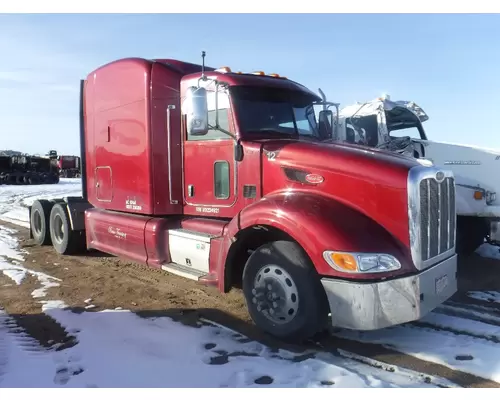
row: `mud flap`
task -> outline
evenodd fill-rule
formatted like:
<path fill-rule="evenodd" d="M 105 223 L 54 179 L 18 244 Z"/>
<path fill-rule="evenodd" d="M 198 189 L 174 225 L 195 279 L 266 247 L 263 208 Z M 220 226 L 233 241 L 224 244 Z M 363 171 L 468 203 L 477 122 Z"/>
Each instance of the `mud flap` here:
<path fill-rule="evenodd" d="M 65 203 L 68 214 L 71 230 L 76 231 L 85 231 L 85 211 L 90 208 L 92 208 L 92 205 L 80 197 L 66 197 L 62 199 L 64 204 Z"/>

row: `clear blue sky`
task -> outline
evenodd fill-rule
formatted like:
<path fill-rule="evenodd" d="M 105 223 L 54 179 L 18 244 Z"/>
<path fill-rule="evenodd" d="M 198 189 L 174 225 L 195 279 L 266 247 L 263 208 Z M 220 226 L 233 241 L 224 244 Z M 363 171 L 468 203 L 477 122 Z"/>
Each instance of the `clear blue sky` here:
<path fill-rule="evenodd" d="M 436 140 L 448 141 L 500 148 L 500 128 L 492 117 L 497 115 L 500 104 L 500 15 L 257 15 L 164 15 L 0 15 L 0 149 L 15 149 L 32 153 L 44 153 L 53 148 L 60 153 L 78 153 L 78 81 L 96 67 L 114 59 L 128 56 L 176 58 L 199 63 L 201 50 L 207 51 L 207 64 L 217 67 L 227 65 L 236 70 L 276 72 L 300 82 L 315 91 L 321 87 L 329 99 L 344 104 L 372 99 L 386 91 L 394 99 L 415 100 L 431 117 L 425 125 L 428 135 Z"/>

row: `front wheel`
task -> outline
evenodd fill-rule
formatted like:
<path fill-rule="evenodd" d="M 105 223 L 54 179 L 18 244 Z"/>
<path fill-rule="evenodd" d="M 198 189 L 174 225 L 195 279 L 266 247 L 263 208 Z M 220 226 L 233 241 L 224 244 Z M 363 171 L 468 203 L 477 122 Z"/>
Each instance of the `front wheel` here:
<path fill-rule="evenodd" d="M 243 272 L 243 291 L 250 315 L 255 324 L 264 331 L 278 338 L 289 341 L 298 341 L 307 339 L 325 328 L 328 316 L 328 304 L 325 293 L 314 267 L 301 247 L 293 241 L 277 241 L 260 246 L 248 259 Z"/>

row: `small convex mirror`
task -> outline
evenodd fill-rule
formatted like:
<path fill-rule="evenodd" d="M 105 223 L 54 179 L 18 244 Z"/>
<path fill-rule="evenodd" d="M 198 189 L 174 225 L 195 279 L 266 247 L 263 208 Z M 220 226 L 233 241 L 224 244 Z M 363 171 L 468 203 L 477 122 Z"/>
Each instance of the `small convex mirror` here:
<path fill-rule="evenodd" d="M 208 110 L 207 93 L 205 88 L 192 86 L 186 90 L 187 125 L 188 135 L 201 136 L 208 134 Z"/>

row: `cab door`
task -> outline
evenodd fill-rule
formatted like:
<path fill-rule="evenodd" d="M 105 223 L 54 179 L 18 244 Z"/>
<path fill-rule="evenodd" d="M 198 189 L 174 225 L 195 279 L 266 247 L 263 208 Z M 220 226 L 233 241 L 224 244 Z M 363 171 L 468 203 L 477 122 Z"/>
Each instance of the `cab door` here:
<path fill-rule="evenodd" d="M 232 138 L 222 131 L 211 128 L 205 136 L 194 136 L 188 135 L 183 123 L 183 168 L 184 174 L 183 185 L 185 209 L 184 214 L 227 217 L 231 217 L 233 213 L 231 209 L 237 199 L 236 183 L 237 179 L 237 165 L 234 159 L 234 142 Z M 228 131 L 234 133 L 234 127 L 227 94 L 223 92 L 218 92 L 218 108 L 219 126 Z M 215 92 L 208 90 L 208 103 L 209 125 L 216 126 Z"/>

